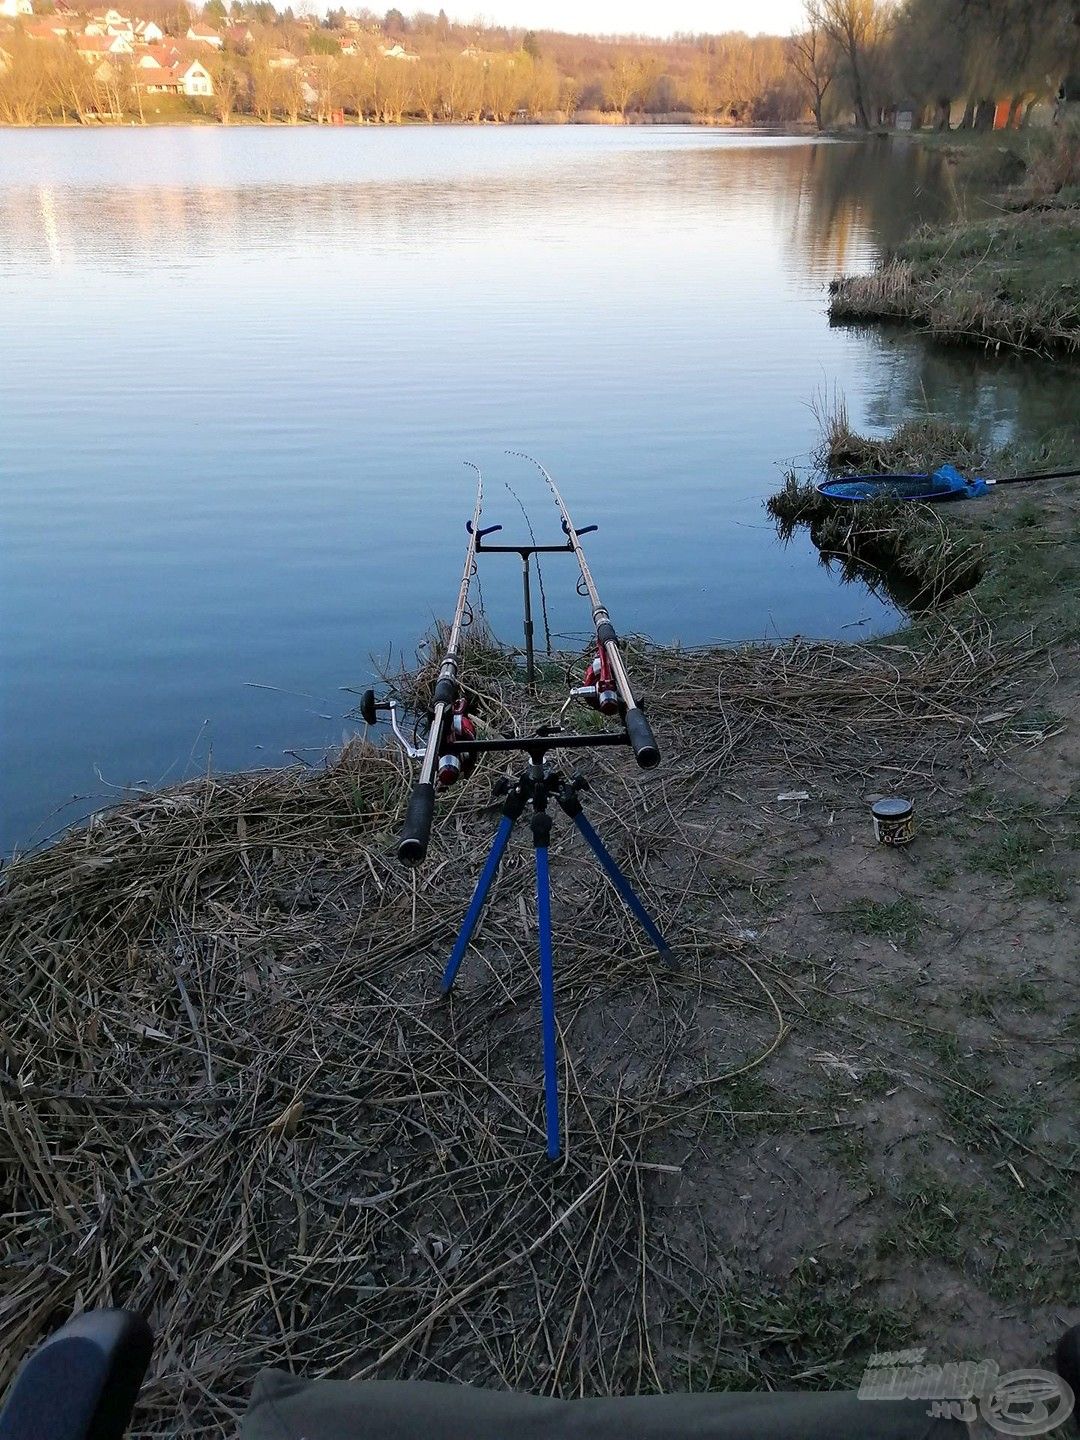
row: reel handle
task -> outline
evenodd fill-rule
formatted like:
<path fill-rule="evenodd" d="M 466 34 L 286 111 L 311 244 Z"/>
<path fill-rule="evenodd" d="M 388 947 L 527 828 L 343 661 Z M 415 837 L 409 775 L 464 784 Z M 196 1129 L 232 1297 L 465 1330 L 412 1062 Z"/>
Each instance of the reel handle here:
<path fill-rule="evenodd" d="M 418 782 L 414 787 L 408 806 L 397 850 L 399 860 L 406 865 L 417 865 L 425 858 L 429 844 L 434 815 L 435 788 L 433 783 Z"/>

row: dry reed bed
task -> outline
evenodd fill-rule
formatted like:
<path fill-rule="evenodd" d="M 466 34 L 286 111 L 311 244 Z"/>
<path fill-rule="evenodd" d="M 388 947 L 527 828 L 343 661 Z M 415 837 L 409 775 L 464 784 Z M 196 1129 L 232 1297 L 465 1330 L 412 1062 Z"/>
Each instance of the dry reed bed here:
<path fill-rule="evenodd" d="M 979 730 L 979 707 L 1017 682 L 1023 649 L 999 649 L 984 627 L 942 627 L 920 648 L 812 645 L 672 651 L 642 645 L 635 657 L 666 752 L 662 770 L 642 777 L 622 752 L 591 752 L 589 812 L 679 948 L 678 973 L 658 971 L 646 945 L 560 820 L 553 851 L 557 977 L 568 1157 L 556 1167 L 544 1160 L 529 845 L 513 846 L 452 1004 L 437 999 L 437 977 L 493 830 L 483 768 L 442 813 L 427 867 L 411 875 L 390 857 L 408 780 L 397 754 L 355 741 L 323 772 L 293 771 L 200 780 L 123 806 L 8 868 L 0 895 L 1 1172 L 5 1235 L 0 1326 L 0 1379 L 49 1325 L 75 1307 L 119 1303 L 145 1310 L 160 1338 L 138 1419 L 139 1434 L 230 1433 L 255 1369 L 274 1362 L 316 1373 L 468 1379 L 566 1395 L 671 1386 L 684 1340 L 671 1316 L 718 1282 L 685 1262 L 661 1201 L 687 1146 L 670 1142 L 671 1122 L 708 1128 L 732 1113 L 724 1079 L 752 1067 L 783 1042 L 782 979 L 739 933 L 719 858 L 702 845 L 698 806 L 721 804 L 729 777 L 830 776 L 854 793 L 867 777 L 952 763 Z M 509 665 L 476 653 L 486 715 L 501 727 L 526 721 Z"/>
<path fill-rule="evenodd" d="M 1080 314 L 1072 260 L 1080 240 L 1080 209 L 1073 203 L 1052 211 L 1052 218 L 1031 209 L 997 216 L 994 220 L 920 231 L 896 253 L 885 257 L 869 273 L 840 277 L 830 284 L 829 314 L 837 322 L 915 321 L 940 340 L 1068 355 L 1080 351 Z"/>
<path fill-rule="evenodd" d="M 843 277 L 830 284 L 829 317 L 838 322 L 918 321 L 938 340 L 1004 346 L 1024 350 L 1077 352 L 1080 348 L 1080 324 L 1075 296 L 1070 286 L 1041 295 L 1022 306 L 1004 296 L 989 296 L 956 280 L 922 275 L 911 261 L 893 258 L 869 273 Z"/>

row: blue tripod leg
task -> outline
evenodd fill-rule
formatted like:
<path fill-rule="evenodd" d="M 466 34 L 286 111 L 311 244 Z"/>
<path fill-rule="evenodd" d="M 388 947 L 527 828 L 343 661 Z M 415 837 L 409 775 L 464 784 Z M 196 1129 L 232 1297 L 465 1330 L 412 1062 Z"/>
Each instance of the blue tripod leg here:
<path fill-rule="evenodd" d="M 510 837 L 514 821 L 510 816 L 504 815 L 501 819 L 490 851 L 466 914 L 442 979 L 441 988 L 445 995 L 452 987 L 466 950 L 476 928 L 487 896 Z"/>
<path fill-rule="evenodd" d="M 541 998 L 544 1064 L 545 1119 L 548 1157 L 554 1161 L 560 1155 L 560 1135 L 552 939 L 550 907 L 550 886 L 547 841 L 545 836 L 543 843 L 538 843 L 535 850 Z"/>
<path fill-rule="evenodd" d="M 579 831 L 590 847 L 620 897 L 641 925 L 666 964 L 672 964 L 670 947 L 619 867 L 584 814 L 579 811 L 571 816 Z"/>

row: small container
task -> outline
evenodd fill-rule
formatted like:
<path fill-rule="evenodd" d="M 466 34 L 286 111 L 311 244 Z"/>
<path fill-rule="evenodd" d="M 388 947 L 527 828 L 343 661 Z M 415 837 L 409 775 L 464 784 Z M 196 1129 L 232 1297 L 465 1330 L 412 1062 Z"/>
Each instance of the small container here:
<path fill-rule="evenodd" d="M 911 842 L 915 834 L 914 803 L 910 800 L 900 797 L 886 797 L 873 802 L 872 809 L 876 838 L 879 844 L 894 846 L 903 846 Z"/>

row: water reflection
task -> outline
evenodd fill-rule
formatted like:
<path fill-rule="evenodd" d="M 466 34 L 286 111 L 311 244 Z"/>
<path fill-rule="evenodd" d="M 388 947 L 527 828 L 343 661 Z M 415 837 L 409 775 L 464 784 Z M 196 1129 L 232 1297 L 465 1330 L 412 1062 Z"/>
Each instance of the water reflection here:
<path fill-rule="evenodd" d="M 923 151 L 704 132 L 568 127 L 426 131 L 205 130 L 0 132 L 0 346 L 9 363 L 0 413 L 0 635 L 6 684 L 0 691 L 5 754 L 0 849 L 26 837 L 64 796 L 124 783 L 271 761 L 340 740 L 350 702 L 340 687 L 367 683 L 370 655 L 412 645 L 457 583 L 464 457 L 487 469 L 492 521 L 516 522 L 500 480 L 512 480 L 541 527 L 552 523 L 547 495 L 503 451 L 520 447 L 545 458 L 582 522 L 602 521 L 590 553 L 619 623 L 669 641 L 873 633 L 896 621 L 888 600 L 831 581 L 805 538 L 780 551 L 760 504 L 786 462 L 804 457 L 818 439 L 808 400 L 826 384 L 846 393 L 853 423 L 892 424 L 912 403 L 1038 431 L 1069 399 L 1070 377 L 928 348 L 912 335 L 830 329 L 823 287 L 835 270 L 871 263 L 881 245 L 954 204 Z M 484 598 L 497 631 L 518 633 L 518 592 L 513 567 L 484 573 Z M 588 619 L 565 576 L 552 575 L 548 591 L 555 631 L 580 634 Z"/>
<path fill-rule="evenodd" d="M 585 233 L 671 220 L 673 195 L 677 195 L 682 225 L 723 224 L 734 207 L 741 227 L 749 218 L 768 228 L 793 250 L 792 263 L 815 277 L 850 267 L 909 231 L 913 224 L 936 217 L 951 208 L 940 182 L 941 163 L 923 150 L 902 151 L 883 164 L 875 145 L 796 142 L 763 147 L 738 143 L 639 154 L 616 152 L 599 167 L 595 155 L 535 174 L 527 170 L 415 179 L 406 184 L 381 178 L 302 184 L 255 177 L 234 184 L 158 183 L 149 171 L 140 183 L 56 184 L 0 186 L 0 231 L 9 243 L 0 265 L 62 264 L 121 269 L 143 263 L 197 263 L 247 247 L 257 252 L 300 248 L 345 249 L 359 241 L 378 247 L 436 238 L 444 245 L 471 243 L 501 229 L 527 227 L 540 218 L 552 243 L 564 243 Z"/>

